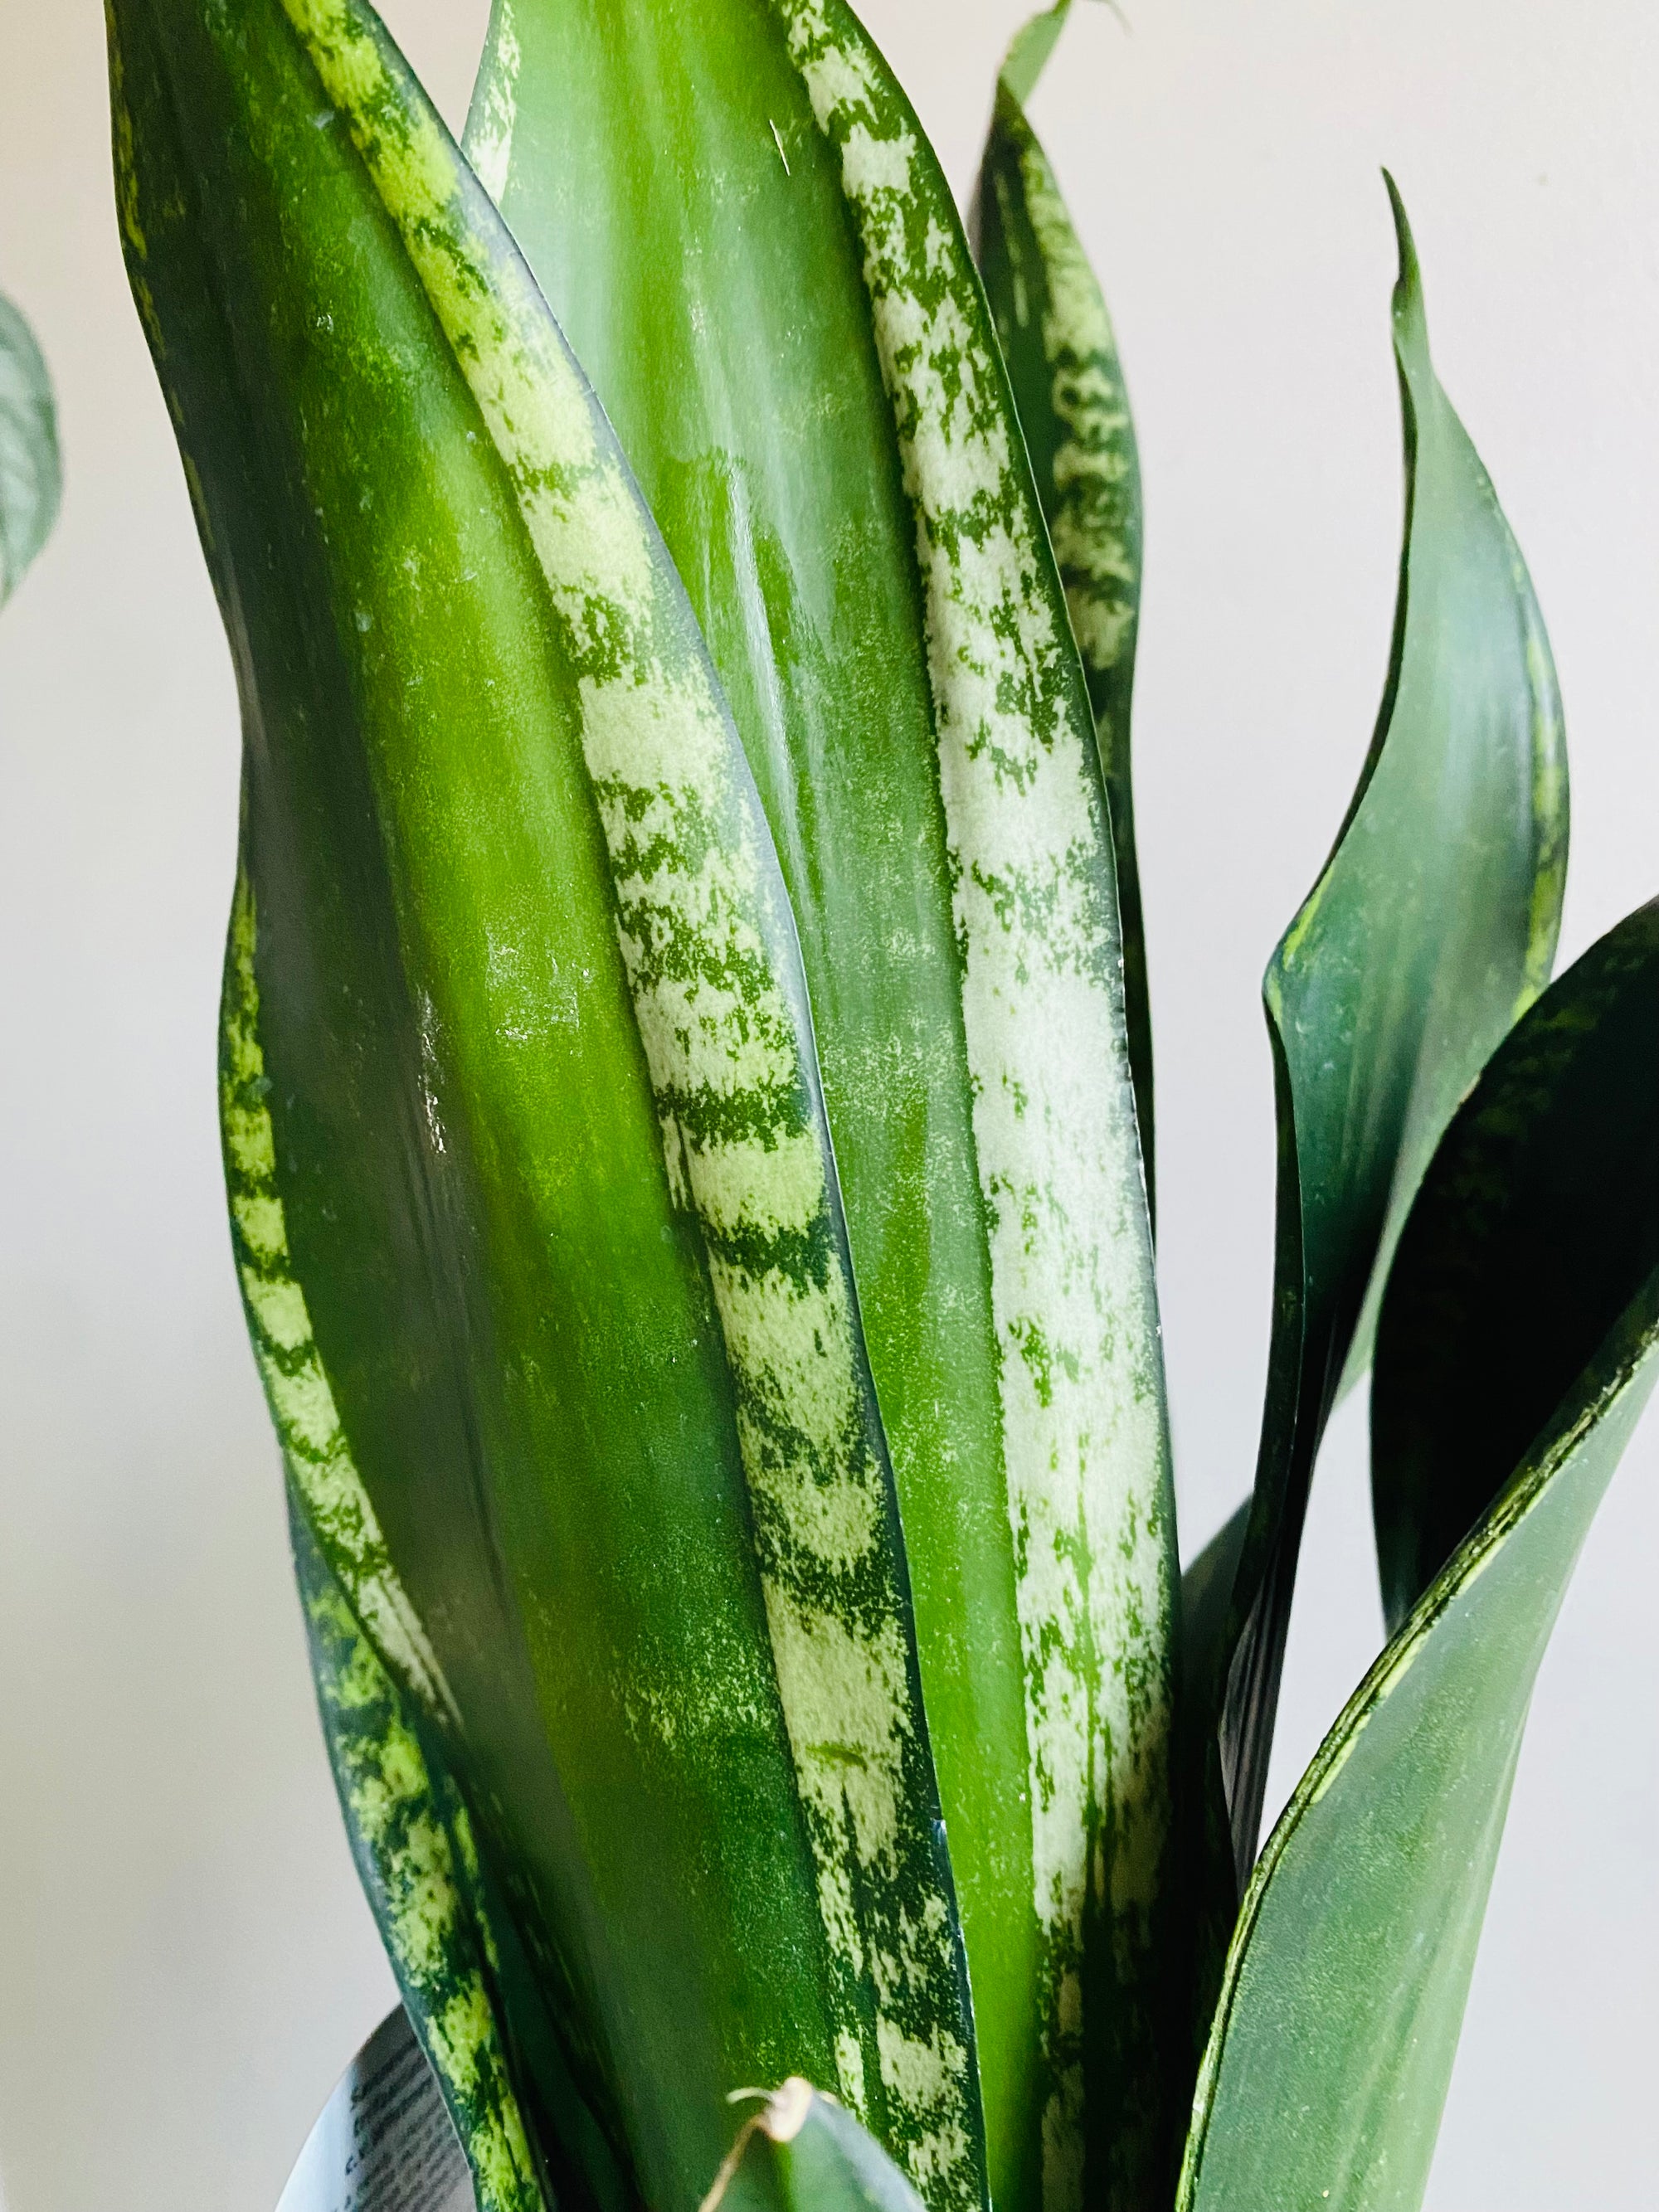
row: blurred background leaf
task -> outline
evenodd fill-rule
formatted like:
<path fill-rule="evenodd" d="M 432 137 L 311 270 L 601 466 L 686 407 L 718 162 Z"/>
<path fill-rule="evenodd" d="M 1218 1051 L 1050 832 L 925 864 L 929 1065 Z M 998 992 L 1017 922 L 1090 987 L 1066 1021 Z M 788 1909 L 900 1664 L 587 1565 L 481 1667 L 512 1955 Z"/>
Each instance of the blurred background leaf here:
<path fill-rule="evenodd" d="M 61 471 L 52 392 L 48 371 L 34 336 L 19 308 L 0 295 L 0 605 L 9 597 L 45 544 L 58 514 L 61 494 Z"/>

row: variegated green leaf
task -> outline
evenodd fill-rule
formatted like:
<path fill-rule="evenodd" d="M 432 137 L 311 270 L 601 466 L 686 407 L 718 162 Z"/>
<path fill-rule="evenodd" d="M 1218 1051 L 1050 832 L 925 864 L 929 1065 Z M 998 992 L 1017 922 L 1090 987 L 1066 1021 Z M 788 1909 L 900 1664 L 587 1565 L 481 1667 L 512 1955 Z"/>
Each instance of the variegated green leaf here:
<path fill-rule="evenodd" d="M 303 1505 L 289 1492 L 295 1559 L 325 1740 L 357 1867 L 422 2049 L 434 2070 L 473 2178 L 477 2212 L 541 2212 L 553 2202 L 543 2191 L 510 2075 L 497 1993 L 501 1954 L 483 1899 L 476 1841 L 464 1803 L 440 1760 L 429 1756 L 421 1721 L 362 1630 L 307 1527 Z"/>
<path fill-rule="evenodd" d="M 0 605 L 10 596 L 48 537 L 58 514 L 61 492 L 61 472 L 52 385 L 46 364 L 27 322 L 13 303 L 0 295 Z"/>
<path fill-rule="evenodd" d="M 1131 758 L 1131 711 L 1141 573 L 1142 515 L 1139 454 L 1110 316 L 1046 155 L 1024 110 L 1071 9 L 1071 0 L 1060 0 L 1017 33 L 1002 65 L 975 201 L 975 250 L 1086 675 L 1109 803 L 1120 913 L 1129 1050 L 1150 1205 L 1153 1179 L 1153 1092 L 1152 1036 L 1145 935 L 1134 835 Z"/>
<path fill-rule="evenodd" d="M 1080 2203 L 1087 2158 L 1102 2201 L 1138 2203 L 1161 2157 L 1153 1931 L 1166 1845 L 1173 1533 L 1150 1243 L 1127 1062 L 1110 835 L 1088 698 L 994 334 L 947 189 L 912 110 L 841 0 L 499 0 L 467 141 L 612 419 L 692 595 L 763 793 L 800 935 L 871 1359 L 900 1490 L 927 1711 L 972 1975 L 993 2197 L 1007 2208 Z"/>
<path fill-rule="evenodd" d="M 605 422 L 506 232 L 370 9 L 356 0 L 117 0 L 113 13 L 117 163 L 128 264 L 176 419 L 246 702 L 243 866 L 227 971 L 225 1139 L 234 1228 L 252 1333 L 297 1492 L 345 1600 L 443 1749 L 560 2039 L 551 2056 L 507 2013 L 550 2165 L 584 2166 L 586 2136 L 562 2132 L 570 2097 L 632 2192 L 668 2212 L 693 2203 L 723 2140 L 725 2092 L 792 2069 L 839 2080 L 940 2208 L 983 2201 L 983 2154 L 968 1990 L 921 1697 L 893 1485 L 866 1366 L 795 941 L 763 811 L 691 612 Z"/>
<path fill-rule="evenodd" d="M 1202 2072 L 1179 2201 L 1181 2212 L 1329 2203 L 1359 2212 L 1416 2212 L 1423 2198 L 1536 1670 L 1590 1521 L 1659 1370 L 1659 905 L 1630 916 L 1553 986 L 1500 1046 L 1437 1151 L 1401 1236 L 1380 1320 L 1373 1393 L 1374 1474 L 1391 1613 L 1405 1620 L 1328 1736 L 1268 1843 L 1245 1899 Z"/>
<path fill-rule="evenodd" d="M 1241 1886 L 1255 1854 L 1300 1537 L 1318 1443 L 1345 1375 L 1361 1370 L 1393 1249 L 1425 1165 L 1458 1101 L 1501 1037 L 1547 981 L 1555 945 L 1566 858 L 1567 787 L 1559 699 L 1544 628 L 1523 562 L 1483 467 L 1433 374 L 1415 247 L 1395 193 L 1401 263 L 1393 320 L 1406 432 L 1407 523 L 1391 665 L 1377 730 L 1346 823 L 1327 866 L 1275 951 L 1263 982 L 1281 1124 L 1273 1339 L 1253 1514 L 1234 1594 L 1218 1735 Z"/>

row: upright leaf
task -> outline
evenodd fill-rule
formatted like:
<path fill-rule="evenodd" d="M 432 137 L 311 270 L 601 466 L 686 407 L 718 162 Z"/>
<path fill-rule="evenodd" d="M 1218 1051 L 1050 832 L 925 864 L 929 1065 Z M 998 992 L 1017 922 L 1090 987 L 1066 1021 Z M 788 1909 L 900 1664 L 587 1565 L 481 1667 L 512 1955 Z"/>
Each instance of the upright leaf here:
<path fill-rule="evenodd" d="M 1127 1060 L 1110 838 L 1088 702 L 993 332 L 946 185 L 910 107 L 842 0 L 505 0 L 495 10 L 467 142 L 617 427 L 696 606 L 763 793 L 801 938 L 867 1340 L 901 1496 L 925 1696 L 972 1973 L 993 2197 L 1008 2209 L 1080 2203 L 1086 2138 L 1103 2195 L 1137 2203 L 1159 2154 L 1152 1932 L 1165 1845 L 1173 1535 L 1151 1254 Z"/>
<path fill-rule="evenodd" d="M 1219 1741 L 1241 1885 L 1255 1854 L 1300 1537 L 1317 1446 L 1343 1378 L 1364 1366 L 1380 1286 L 1424 1168 L 1457 1102 L 1512 1022 L 1544 985 L 1553 957 L 1566 859 L 1567 792 L 1560 704 L 1542 621 L 1521 556 L 1484 470 L 1431 369 L 1418 262 L 1403 209 L 1390 181 L 1401 254 L 1393 320 L 1407 442 L 1407 522 L 1392 659 L 1376 738 L 1334 852 L 1273 955 L 1263 982 L 1281 1127 L 1273 1340 L 1254 1510 L 1234 1596 Z"/>
<path fill-rule="evenodd" d="M 1352 2212 L 1415 2212 L 1425 2190 L 1535 1673 L 1589 1522 L 1659 1367 L 1659 906 L 1631 916 L 1553 987 L 1500 1048 L 1437 1152 L 1400 1242 L 1378 1330 L 1373 1408 L 1375 1473 L 1392 1604 L 1407 1617 L 1327 1739 L 1265 1850 L 1246 1899 L 1205 2062 L 1179 2199 L 1182 2212 L 1232 2212 L 1240 2206 L 1339 2204 Z"/>
<path fill-rule="evenodd" d="M 225 1005 L 227 1175 L 249 1326 L 307 1522 L 356 1620 L 440 1744 L 561 2039 L 556 2068 L 507 2020 L 537 2117 L 556 2128 L 574 2094 L 586 2132 L 547 2148 L 554 2168 L 600 2138 L 629 2196 L 670 2212 L 693 2205 L 726 2138 L 725 2092 L 791 2069 L 843 2081 L 939 2209 L 983 2201 L 983 2160 L 965 1972 L 920 1695 L 896 1502 L 864 1358 L 796 948 L 757 797 L 690 611 L 605 420 L 505 230 L 370 9 L 358 0 L 116 0 L 112 21 L 118 195 L 132 282 L 175 416 L 245 699 L 245 823 Z"/>
<path fill-rule="evenodd" d="M 58 514 L 61 492 L 61 470 L 51 380 L 42 355 L 27 321 L 15 305 L 0 295 L 0 605 L 4 604 L 46 540 Z"/>
<path fill-rule="evenodd" d="M 1084 665 L 1109 801 L 1121 921 L 1128 1044 L 1150 1203 L 1153 1182 L 1153 1095 L 1152 1035 L 1144 926 L 1134 836 L 1131 757 L 1131 708 L 1141 577 L 1142 510 L 1138 447 L 1110 317 L 1044 152 L 1024 110 L 1071 9 L 1071 0 L 1060 0 L 1018 33 L 1003 62 L 975 198 L 975 251 Z"/>

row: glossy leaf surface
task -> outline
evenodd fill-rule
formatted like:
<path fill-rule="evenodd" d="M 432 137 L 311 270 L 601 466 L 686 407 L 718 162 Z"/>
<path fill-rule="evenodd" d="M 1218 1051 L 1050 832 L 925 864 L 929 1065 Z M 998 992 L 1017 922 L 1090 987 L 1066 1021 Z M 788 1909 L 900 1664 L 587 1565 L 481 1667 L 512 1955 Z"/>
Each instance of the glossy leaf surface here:
<path fill-rule="evenodd" d="M 1379 1501 L 1406 1499 L 1437 1528 L 1431 1545 L 1394 1574 L 1396 1604 L 1415 1580 L 1422 1595 L 1322 1747 L 1268 1844 L 1247 1896 L 1203 2072 L 1180 2202 L 1201 2212 L 1256 2204 L 1340 2204 L 1346 2212 L 1416 2212 L 1426 2182 L 1534 1677 L 1581 1543 L 1655 1378 L 1659 1299 L 1659 910 L 1650 907 L 1621 925 L 1554 985 L 1502 1046 L 1443 1140 L 1401 1239 L 1379 1328 L 1372 1407 Z"/>
<path fill-rule="evenodd" d="M 1121 922 L 1130 1058 L 1150 1200 L 1153 1180 L 1153 1074 L 1146 953 L 1134 834 L 1131 757 L 1131 709 L 1141 578 L 1142 509 L 1138 447 L 1114 331 L 1100 287 L 1079 241 L 1047 155 L 1024 110 L 1071 9 L 1071 0 L 1061 0 L 1017 33 L 999 74 L 993 118 L 976 188 L 974 223 L 975 252 L 1085 669 L 1109 802 Z"/>
<path fill-rule="evenodd" d="M 440 1742 L 561 2044 L 542 2063 L 531 2021 L 508 2021 L 538 2124 L 564 2131 L 547 2158 L 582 2170 L 597 2139 L 623 2192 L 667 2212 L 694 2204 L 726 2139 L 725 2092 L 791 2069 L 845 2079 L 941 2208 L 983 2197 L 971 2016 L 918 1683 L 894 1492 L 861 1346 L 796 949 L 759 802 L 690 608 L 606 424 L 500 221 L 369 9 L 353 0 L 117 0 L 113 63 L 119 203 L 131 278 L 175 416 L 245 701 L 243 861 L 226 969 L 222 1121 L 237 1256 L 255 1348 L 307 1522 L 354 1615 Z"/>
<path fill-rule="evenodd" d="M 1392 1629 L 1407 1615 L 1555 1412 L 1568 1380 L 1589 1365 L 1659 1256 L 1659 904 L 1631 915 L 1563 976 L 1504 1047 L 1435 1161 L 1400 1252 L 1380 1330 L 1372 1413 L 1374 1496 L 1385 1609 Z"/>
<path fill-rule="evenodd" d="M 1185 2063 L 1188 2087 L 1205 2046 L 1238 1908 L 1231 1839 L 1213 1732 L 1214 1695 L 1225 1645 L 1234 1585 L 1252 1511 L 1247 1497 L 1183 1571 L 1181 1589 L 1182 1677 L 1177 1728 L 1177 1810 L 1183 1852 L 1182 1950 L 1170 1952 L 1170 1984 L 1182 1989 L 1185 2036 L 1171 2064 Z"/>
<path fill-rule="evenodd" d="M 1548 976 L 1558 928 L 1566 853 L 1567 794 L 1560 704 L 1543 625 L 1521 556 L 1484 470 L 1431 368 L 1416 251 L 1396 194 L 1401 264 L 1393 320 L 1406 429 L 1407 524 L 1392 661 L 1377 732 L 1348 817 L 1327 867 L 1276 950 L 1263 983 L 1281 1124 L 1274 1327 L 1254 1511 L 1235 1595 L 1219 1741 L 1241 1885 L 1255 1853 L 1299 1541 L 1317 1446 L 1344 1377 L 1366 1364 L 1374 1310 L 1401 1224 L 1435 1144 L 1471 1080 Z"/>
<path fill-rule="evenodd" d="M 38 344 L 26 319 L 13 303 L 0 295 L 0 605 L 10 596 L 46 540 L 58 514 L 61 492 L 61 469 L 51 380 Z"/>
<path fill-rule="evenodd" d="M 518 0 L 497 8 L 466 141 L 616 425 L 695 602 L 760 784 L 799 926 L 873 1371 L 900 1488 L 926 1701 L 972 1974 L 994 2197 L 1006 2208 L 1078 2203 L 1086 2137 L 1102 2184 L 1135 2203 L 1158 2155 L 1152 1931 L 1165 1840 L 1172 1527 L 1151 1253 L 1125 1040 L 1109 832 L 1089 704 L 994 336 L 948 191 L 908 103 L 839 0 Z"/>

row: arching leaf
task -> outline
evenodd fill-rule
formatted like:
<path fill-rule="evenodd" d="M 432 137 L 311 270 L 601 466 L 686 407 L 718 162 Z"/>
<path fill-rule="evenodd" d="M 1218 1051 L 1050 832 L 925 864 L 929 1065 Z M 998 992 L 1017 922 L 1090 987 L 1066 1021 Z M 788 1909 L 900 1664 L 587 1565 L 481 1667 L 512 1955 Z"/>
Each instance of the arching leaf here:
<path fill-rule="evenodd" d="M 1401 1238 L 1379 1327 L 1372 1406 L 1375 1477 L 1392 1611 L 1406 1619 L 1322 1746 L 1265 1850 L 1245 1900 L 1202 2073 L 1180 2197 L 1181 2212 L 1328 2202 L 1370 2212 L 1415 2212 L 1425 2190 L 1535 1674 L 1583 1540 L 1659 1366 L 1659 906 L 1624 922 L 1552 988 L 1500 1048 L 1437 1152 Z"/>
<path fill-rule="evenodd" d="M 1401 264 L 1393 317 L 1406 433 L 1407 519 L 1393 653 L 1378 728 L 1347 818 L 1326 869 L 1273 953 L 1264 983 L 1279 1116 L 1279 1230 L 1273 1343 L 1253 1516 L 1235 1590 L 1219 1735 L 1240 1884 L 1255 1854 L 1300 1537 L 1318 1444 L 1344 1376 L 1363 1369 L 1389 1258 L 1425 1167 L 1459 1099 L 1517 1015 L 1543 987 L 1553 957 L 1565 862 L 1568 798 L 1559 700 L 1541 618 L 1521 556 L 1486 475 L 1432 371 L 1415 247 L 1396 193 Z"/>

